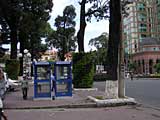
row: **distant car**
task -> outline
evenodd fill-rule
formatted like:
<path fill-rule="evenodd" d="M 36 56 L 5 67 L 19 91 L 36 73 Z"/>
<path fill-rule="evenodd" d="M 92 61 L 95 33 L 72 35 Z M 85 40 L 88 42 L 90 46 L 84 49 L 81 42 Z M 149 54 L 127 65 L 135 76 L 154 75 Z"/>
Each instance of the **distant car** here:
<path fill-rule="evenodd" d="M 4 72 L 4 78 L 6 82 L 5 86 L 7 91 L 14 91 L 18 86 L 19 85 L 16 80 L 12 80 L 9 78 L 8 77 L 7 73 Z"/>

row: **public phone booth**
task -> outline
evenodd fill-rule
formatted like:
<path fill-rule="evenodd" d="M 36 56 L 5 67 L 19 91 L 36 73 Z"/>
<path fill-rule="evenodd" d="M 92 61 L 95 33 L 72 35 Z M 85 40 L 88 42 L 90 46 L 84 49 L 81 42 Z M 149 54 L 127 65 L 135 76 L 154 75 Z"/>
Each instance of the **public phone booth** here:
<path fill-rule="evenodd" d="M 51 64 L 48 62 L 35 62 L 33 63 L 34 69 L 34 99 L 52 99 L 51 88 Z"/>
<path fill-rule="evenodd" d="M 68 96 L 72 96 L 72 73 L 71 66 L 71 62 L 61 61 L 57 61 L 59 62 L 55 62 L 54 65 L 54 78 L 55 76 L 54 83 L 55 93 L 55 97 Z"/>

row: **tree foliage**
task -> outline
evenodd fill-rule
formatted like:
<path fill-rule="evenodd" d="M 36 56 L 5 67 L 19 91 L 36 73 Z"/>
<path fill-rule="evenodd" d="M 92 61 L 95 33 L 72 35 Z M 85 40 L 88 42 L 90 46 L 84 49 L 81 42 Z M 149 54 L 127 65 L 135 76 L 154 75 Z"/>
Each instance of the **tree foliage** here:
<path fill-rule="evenodd" d="M 89 45 L 94 46 L 95 46 L 97 50 L 100 48 L 107 48 L 108 44 L 108 33 L 105 32 L 103 33 L 99 36 L 94 38 L 89 41 Z"/>
<path fill-rule="evenodd" d="M 55 24 L 56 30 L 53 30 L 49 36 L 47 37 L 46 41 L 48 44 L 49 45 L 54 47 L 58 49 L 60 58 L 61 60 L 65 60 L 64 59 L 65 52 L 66 53 L 70 51 L 74 51 L 76 47 L 76 43 L 75 45 L 76 40 L 74 36 L 75 32 L 75 26 L 76 24 L 74 20 L 76 16 L 75 9 L 73 5 L 69 5 L 71 6 L 66 6 L 63 12 L 63 16 L 59 16 L 59 14 L 55 20 Z"/>
<path fill-rule="evenodd" d="M 160 73 L 160 63 L 158 63 L 154 65 L 154 67 L 157 73 Z"/>
<path fill-rule="evenodd" d="M 0 17 L 0 44 L 5 44 L 9 43 L 9 39 L 8 41 L 9 33 L 8 35 L 9 31 L 9 28 L 7 23 L 4 18 Z"/>
<path fill-rule="evenodd" d="M 132 62 L 128 64 L 128 67 L 129 71 L 135 72 L 137 67 L 137 64 L 134 62 Z"/>
<path fill-rule="evenodd" d="M 106 58 L 107 54 L 107 53 L 106 49 L 108 48 L 108 33 L 102 33 L 101 35 L 97 37 L 92 39 L 89 41 L 89 45 L 96 47 L 97 51 L 95 53 L 96 58 L 95 56 L 95 61 L 96 63 L 94 64 L 104 64 L 102 65 L 106 64 L 106 62 L 107 56 Z"/>

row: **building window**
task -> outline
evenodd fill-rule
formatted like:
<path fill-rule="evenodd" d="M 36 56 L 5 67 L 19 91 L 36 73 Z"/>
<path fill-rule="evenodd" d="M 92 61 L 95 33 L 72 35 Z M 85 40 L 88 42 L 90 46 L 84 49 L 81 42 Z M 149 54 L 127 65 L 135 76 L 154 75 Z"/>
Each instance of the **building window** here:
<path fill-rule="evenodd" d="M 145 34 L 141 34 L 141 38 L 147 37 L 147 35 Z"/>
<path fill-rule="evenodd" d="M 142 27 L 146 27 L 146 24 L 141 23 L 140 26 Z"/>
<path fill-rule="evenodd" d="M 137 9 L 140 11 L 144 11 L 145 9 L 145 4 L 141 3 L 140 3 L 137 5 Z"/>
<path fill-rule="evenodd" d="M 135 52 L 137 52 L 137 44 L 134 45 L 135 49 Z"/>
<path fill-rule="evenodd" d="M 146 32 L 148 30 L 145 28 L 139 28 L 139 32 Z"/>

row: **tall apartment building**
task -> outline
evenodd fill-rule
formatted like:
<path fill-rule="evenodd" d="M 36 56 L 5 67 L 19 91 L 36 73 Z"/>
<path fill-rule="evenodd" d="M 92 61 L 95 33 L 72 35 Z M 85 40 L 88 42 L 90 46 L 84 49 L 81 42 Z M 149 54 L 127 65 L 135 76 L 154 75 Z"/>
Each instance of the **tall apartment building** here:
<path fill-rule="evenodd" d="M 123 18 L 123 36 L 125 51 L 125 53 L 131 56 L 129 59 L 131 59 L 129 60 L 138 64 L 136 65 L 140 67 L 138 69 L 137 67 L 137 72 L 140 73 L 144 74 L 154 73 L 155 71 L 153 67 L 160 59 L 160 11 L 160 0 L 134 0 L 136 1 L 132 3 L 127 5 L 126 8 L 128 15 L 128 16 Z M 147 43 L 149 42 L 150 44 Z"/>

